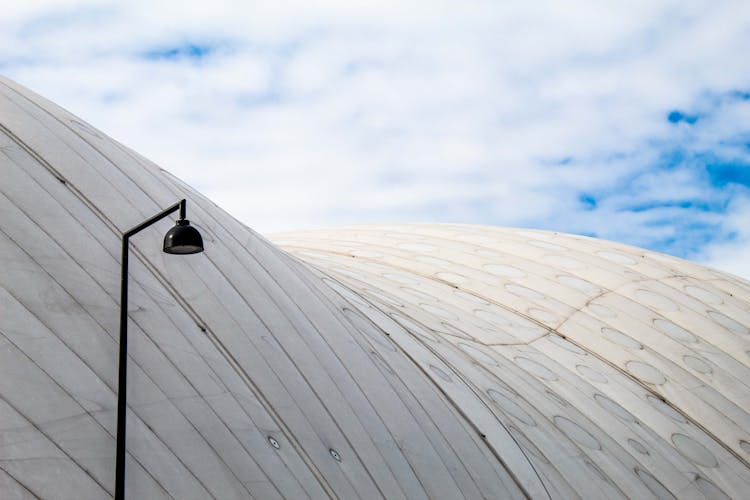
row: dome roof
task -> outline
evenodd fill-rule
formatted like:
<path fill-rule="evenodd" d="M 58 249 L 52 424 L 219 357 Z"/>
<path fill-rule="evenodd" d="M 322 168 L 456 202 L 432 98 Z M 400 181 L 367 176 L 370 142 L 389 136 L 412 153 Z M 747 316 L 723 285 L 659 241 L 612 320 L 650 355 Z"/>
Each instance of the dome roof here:
<path fill-rule="evenodd" d="M 344 228 L 276 235 L 272 244 L 170 174 L 50 102 L 8 80 L 0 79 L 0 432 L 0 498 L 109 498 L 113 495 L 121 234 L 184 197 L 188 199 L 188 217 L 203 234 L 205 253 L 176 257 L 160 251 L 167 220 L 131 238 L 130 263 L 128 416 L 126 490 L 131 498 L 403 498 L 742 497 L 750 486 L 750 388 L 750 283 L 679 259 L 599 240 L 537 231 L 436 224 Z"/>
<path fill-rule="evenodd" d="M 534 482 L 524 474 L 538 474 L 550 495 L 645 497 L 643 486 L 655 496 L 721 496 L 718 487 L 735 497 L 742 496 L 750 454 L 748 390 L 750 351 L 750 282 L 667 255 L 593 238 L 533 230 L 449 224 L 406 224 L 391 226 L 359 226 L 273 235 L 272 241 L 334 279 L 344 293 L 374 322 L 385 313 L 409 331 L 408 341 L 391 334 L 390 339 L 425 371 L 502 455 L 516 447 L 534 471 L 513 469 L 520 456 L 505 461 L 516 476 Z"/>

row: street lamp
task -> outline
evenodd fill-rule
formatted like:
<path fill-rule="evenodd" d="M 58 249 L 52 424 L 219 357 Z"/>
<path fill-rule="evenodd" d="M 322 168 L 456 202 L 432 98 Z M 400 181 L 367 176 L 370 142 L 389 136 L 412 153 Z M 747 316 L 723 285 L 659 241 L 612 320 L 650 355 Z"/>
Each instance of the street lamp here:
<path fill-rule="evenodd" d="M 128 255 L 129 251 L 129 238 L 179 209 L 180 216 L 175 225 L 165 234 L 163 248 L 164 253 L 181 255 L 198 253 L 204 251 L 202 238 L 199 232 L 195 227 L 191 226 L 186 218 L 186 200 L 184 199 L 166 209 L 124 233 L 122 239 L 121 299 L 120 304 L 120 329 L 118 391 L 116 445 L 116 471 L 115 500 L 124 500 L 125 480 L 126 426 L 127 334 Z"/>

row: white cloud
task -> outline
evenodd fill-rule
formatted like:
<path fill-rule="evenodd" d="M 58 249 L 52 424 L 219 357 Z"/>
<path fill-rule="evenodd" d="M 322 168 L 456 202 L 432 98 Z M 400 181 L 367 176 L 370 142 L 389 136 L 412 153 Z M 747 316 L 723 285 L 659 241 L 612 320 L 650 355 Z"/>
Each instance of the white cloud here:
<path fill-rule="evenodd" d="M 749 135 L 750 102 L 725 98 L 729 90 L 749 90 L 750 4 L 733 2 L 536 2 L 525 5 L 509 2 L 230 2 L 159 2 L 97 3 L 52 1 L 14 4 L 0 22 L 0 71 L 65 107 L 197 187 L 250 226 L 262 231 L 348 223 L 423 219 L 535 226 L 588 233 L 708 260 L 749 276 L 734 248 L 750 237 L 750 228 L 739 222 L 748 198 L 747 189 L 727 191 L 711 183 L 696 157 L 708 153 L 749 166 L 748 152 L 736 138 Z M 666 116 L 673 109 L 701 115 L 696 125 L 667 123 Z M 678 203 L 686 200 L 732 206 L 727 212 Z M 662 167 L 676 151 L 684 154 L 687 162 L 668 169 Z M 202 59 L 184 55 L 191 45 L 208 51 Z M 183 50 L 170 58 L 144 58 L 144 54 Z M 583 192 L 596 199 L 595 208 L 578 199 Z M 716 230 L 716 247 L 706 235 Z M 734 231 L 739 235 L 727 243 L 724 237 Z"/>
<path fill-rule="evenodd" d="M 728 215 L 723 222 L 732 231 L 736 234 L 734 239 L 714 245 L 706 249 L 703 259 L 705 263 L 719 269 L 745 277 L 750 277 L 750 261 L 747 257 L 750 253 L 750 198 L 746 197 L 739 198 L 731 205 Z"/>

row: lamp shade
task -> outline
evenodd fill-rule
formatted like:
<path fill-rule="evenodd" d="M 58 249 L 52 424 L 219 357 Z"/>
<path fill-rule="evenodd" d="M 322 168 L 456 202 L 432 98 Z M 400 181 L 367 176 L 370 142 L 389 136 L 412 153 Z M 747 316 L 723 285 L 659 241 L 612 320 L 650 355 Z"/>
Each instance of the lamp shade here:
<path fill-rule="evenodd" d="M 171 254 L 190 254 L 199 253 L 204 250 L 202 237 L 199 231 L 195 227 L 191 226 L 187 219 L 181 219 L 176 221 L 176 225 L 167 232 L 164 238 L 163 252 Z"/>

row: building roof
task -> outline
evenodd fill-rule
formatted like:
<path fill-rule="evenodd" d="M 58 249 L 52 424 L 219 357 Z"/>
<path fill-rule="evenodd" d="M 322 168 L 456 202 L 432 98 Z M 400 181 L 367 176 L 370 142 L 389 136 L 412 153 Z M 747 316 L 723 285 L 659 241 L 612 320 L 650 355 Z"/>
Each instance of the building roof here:
<path fill-rule="evenodd" d="M 359 226 L 273 235 L 272 241 L 326 274 L 361 299 L 360 309 L 390 316 L 410 331 L 412 338 L 399 346 L 431 376 L 498 450 L 517 448 L 533 464 L 532 471 L 513 470 L 521 456 L 506 463 L 520 478 L 537 472 L 549 482 L 545 485 L 565 496 L 586 491 L 586 496 L 614 496 L 643 497 L 642 485 L 656 495 L 683 497 L 703 493 L 712 498 L 720 495 L 710 488 L 718 485 L 737 498 L 747 480 L 748 436 L 748 366 L 750 359 L 750 284 L 745 280 L 680 259 L 629 246 L 586 237 L 534 230 L 451 224 L 408 224 L 391 226 Z"/>
<path fill-rule="evenodd" d="M 188 218 L 202 229 L 206 250 L 203 254 L 177 257 L 160 252 L 166 220 L 131 239 L 127 493 L 132 498 L 440 498 L 699 497 L 743 497 L 750 483 L 750 388 L 750 283 L 676 258 L 594 239 L 545 232 L 458 225 L 412 225 L 356 227 L 276 235 L 272 244 L 175 177 L 59 107 L 9 80 L 0 79 L 0 406 L 0 497 L 109 498 L 113 494 L 121 234 L 181 198 L 188 198 Z"/>

